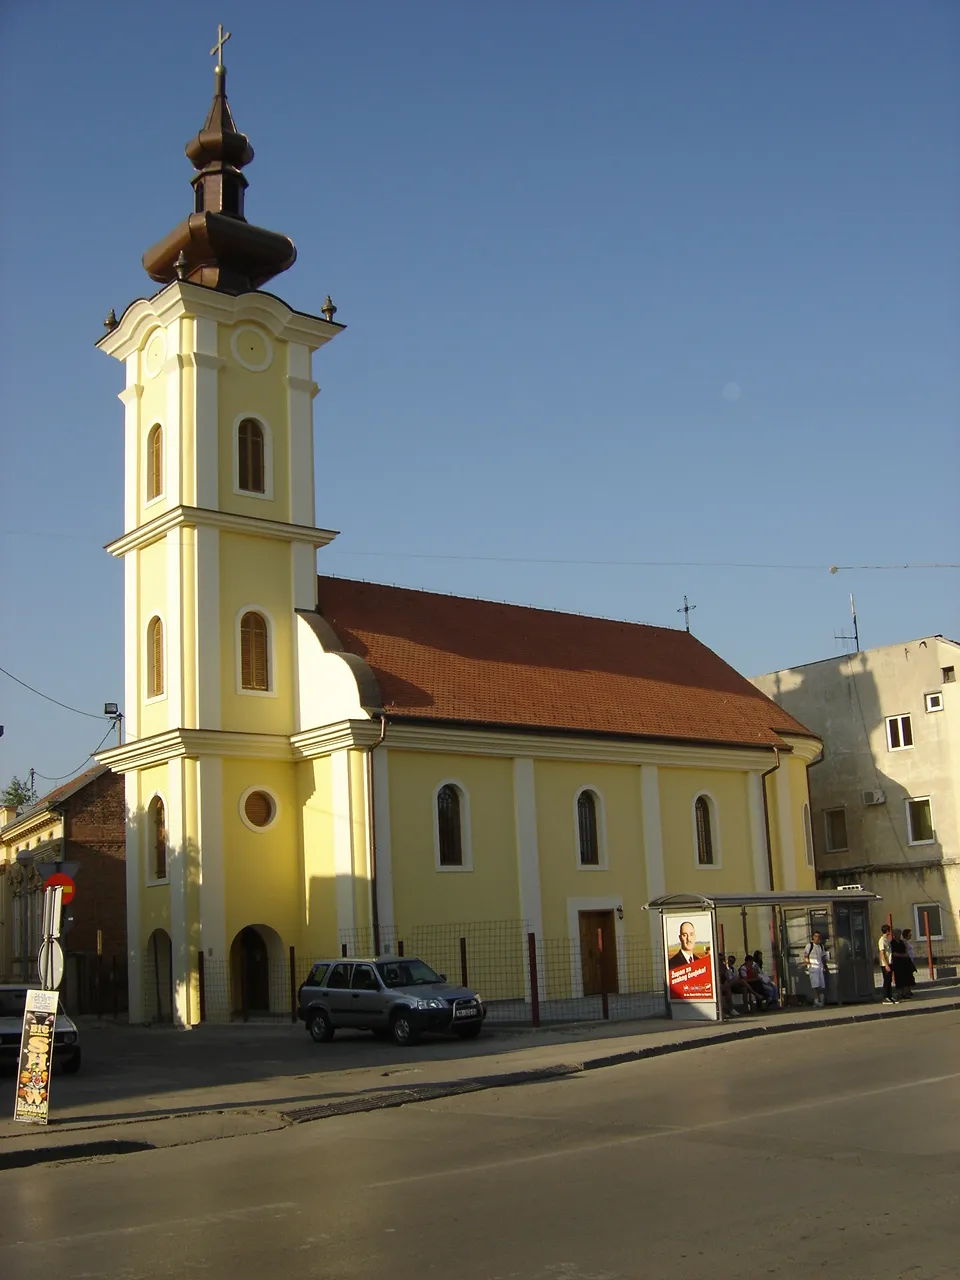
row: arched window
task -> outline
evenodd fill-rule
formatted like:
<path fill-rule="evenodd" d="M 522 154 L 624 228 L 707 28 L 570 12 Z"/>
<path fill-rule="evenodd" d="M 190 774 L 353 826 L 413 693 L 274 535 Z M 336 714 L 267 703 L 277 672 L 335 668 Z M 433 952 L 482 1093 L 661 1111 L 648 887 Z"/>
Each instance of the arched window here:
<path fill-rule="evenodd" d="M 266 620 L 259 612 L 250 611 L 243 614 L 240 626 L 241 666 L 241 687 L 248 690 L 269 691 L 268 638 L 268 628 Z"/>
<path fill-rule="evenodd" d="M 254 419 L 245 419 L 240 422 L 238 429 L 238 486 L 240 490 L 261 494 L 265 493 L 265 462 L 264 433 L 262 425 Z"/>
<path fill-rule="evenodd" d="M 811 820 L 809 806 L 804 802 L 802 813 L 805 850 L 807 867 L 813 868 L 815 864 L 814 851 Z"/>
<path fill-rule="evenodd" d="M 460 789 L 449 783 L 442 786 L 437 793 L 437 809 L 439 852 L 439 861 L 441 866 L 463 866 L 463 840 Z"/>
<path fill-rule="evenodd" d="M 149 865 L 151 878 L 158 881 L 167 879 L 167 853 L 164 804 L 159 797 L 155 797 L 149 806 L 148 815 Z"/>
<path fill-rule="evenodd" d="M 164 691 L 164 648 L 163 625 L 160 617 L 154 617 L 149 623 L 147 633 L 147 698 L 160 697 Z"/>
<path fill-rule="evenodd" d="M 584 790 L 577 797 L 577 811 L 579 858 L 581 866 L 600 866 L 600 856 L 598 821 L 596 797 L 592 791 Z"/>
<path fill-rule="evenodd" d="M 146 494 L 148 502 L 160 496 L 163 491 L 163 438 L 162 427 L 156 423 L 150 430 L 147 440 L 147 473 Z"/>
<path fill-rule="evenodd" d="M 710 802 L 706 796 L 700 794 L 695 801 L 695 816 L 698 865 L 708 866 L 714 864 L 714 849 L 711 822 Z"/>

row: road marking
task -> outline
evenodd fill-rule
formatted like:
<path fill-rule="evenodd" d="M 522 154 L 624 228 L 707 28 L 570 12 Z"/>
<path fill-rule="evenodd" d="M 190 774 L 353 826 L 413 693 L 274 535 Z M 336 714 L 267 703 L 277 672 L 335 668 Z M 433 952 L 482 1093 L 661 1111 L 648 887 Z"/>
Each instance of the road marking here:
<path fill-rule="evenodd" d="M 752 1124 L 756 1121 L 810 1109 L 819 1109 L 840 1103 L 846 1104 L 863 1099 L 926 1085 L 933 1085 L 960 1078 L 960 1071 L 873 1089 L 818 1097 L 807 1101 L 688 1126 L 665 1127 L 639 1134 L 539 1153 L 458 1167 L 446 1168 L 368 1184 L 370 1189 L 381 1189 L 437 1179 L 492 1171 L 554 1159 L 591 1154 L 653 1140 L 682 1136 L 736 1124 Z"/>
<path fill-rule="evenodd" d="M 67 1245 L 113 1237 L 122 1237 L 154 1231 L 159 1232 L 175 1228 L 186 1229 L 209 1226 L 222 1222 L 293 1209 L 300 1210 L 298 1202 L 277 1202 L 236 1209 L 194 1217 L 177 1218 L 66 1236 L 12 1242 L 2 1248 L 26 1247 L 31 1248 L 44 1248 L 54 1245 Z"/>

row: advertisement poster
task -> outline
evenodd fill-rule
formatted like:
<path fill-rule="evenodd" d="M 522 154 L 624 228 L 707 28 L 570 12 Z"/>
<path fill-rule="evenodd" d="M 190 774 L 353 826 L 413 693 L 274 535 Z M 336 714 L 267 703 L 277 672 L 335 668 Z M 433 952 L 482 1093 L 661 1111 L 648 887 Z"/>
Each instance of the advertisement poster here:
<path fill-rule="evenodd" d="M 712 916 L 710 912 L 697 911 L 684 913 L 664 912 L 662 916 L 665 967 L 668 998 L 672 1016 L 685 1018 L 716 1019 L 718 1015 L 714 968 Z"/>
<path fill-rule="evenodd" d="M 48 1118 L 50 1081 L 52 1072 L 54 1039 L 58 1002 L 58 991 L 27 990 L 17 1081 L 16 1102 L 14 1116 L 15 1121 L 46 1125 Z"/>

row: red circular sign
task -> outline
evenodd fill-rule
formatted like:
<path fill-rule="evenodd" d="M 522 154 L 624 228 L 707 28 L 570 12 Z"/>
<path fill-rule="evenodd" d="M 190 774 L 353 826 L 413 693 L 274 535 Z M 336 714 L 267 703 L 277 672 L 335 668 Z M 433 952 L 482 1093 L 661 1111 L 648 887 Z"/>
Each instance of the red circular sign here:
<path fill-rule="evenodd" d="M 59 885 L 63 887 L 62 901 L 62 905 L 66 905 L 71 902 L 75 894 L 75 883 L 71 877 L 64 873 L 54 873 L 45 881 L 45 889 Z"/>

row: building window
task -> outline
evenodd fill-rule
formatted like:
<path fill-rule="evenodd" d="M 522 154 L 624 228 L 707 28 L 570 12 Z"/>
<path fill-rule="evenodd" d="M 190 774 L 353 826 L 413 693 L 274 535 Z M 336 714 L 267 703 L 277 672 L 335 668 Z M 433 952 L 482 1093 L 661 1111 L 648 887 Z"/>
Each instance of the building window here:
<path fill-rule="evenodd" d="M 156 423 L 150 430 L 147 440 L 147 472 L 146 495 L 148 501 L 154 500 L 163 494 L 163 438 L 162 427 Z"/>
<path fill-rule="evenodd" d="M 943 697 L 942 692 L 937 692 L 931 692 L 924 695 L 925 710 L 927 713 L 943 711 Z"/>
<path fill-rule="evenodd" d="M 150 804 L 148 812 L 149 867 L 151 880 L 162 881 L 167 880 L 167 852 L 164 803 L 159 797 L 155 797 Z"/>
<path fill-rule="evenodd" d="M 809 806 L 805 803 L 802 810 L 804 841 L 807 867 L 813 868 L 815 864 L 811 819 Z"/>
<path fill-rule="evenodd" d="M 829 852 L 839 852 L 848 850 L 848 841 L 845 808 L 836 808 L 824 811 L 825 848 Z"/>
<path fill-rule="evenodd" d="M 463 867 L 463 839 L 461 797 L 460 791 L 455 785 L 448 783 L 440 788 L 436 797 L 439 853 L 439 862 L 441 867 Z"/>
<path fill-rule="evenodd" d="M 933 843 L 935 838 L 932 819 L 931 802 L 929 797 L 906 799 L 908 841 L 911 845 Z"/>
<path fill-rule="evenodd" d="M 955 673 L 955 666 L 951 665 L 941 668 L 942 683 L 950 683 L 955 682 L 956 678 Z"/>
<path fill-rule="evenodd" d="M 241 420 L 238 429 L 238 486 L 241 491 L 265 494 L 265 454 L 264 433 L 262 425 L 255 420 L 250 418 Z"/>
<path fill-rule="evenodd" d="M 248 611 L 241 617 L 240 632 L 241 670 L 241 687 L 246 690 L 269 691 L 268 630 L 266 619 L 258 612 Z"/>
<path fill-rule="evenodd" d="M 598 817 L 596 796 L 589 790 L 580 791 L 577 802 L 578 845 L 580 866 L 600 867 L 600 851 Z"/>
<path fill-rule="evenodd" d="M 705 795 L 701 795 L 696 798 L 694 807 L 697 855 L 697 861 L 700 866 L 715 866 L 714 839 L 711 822 L 711 807 L 709 798 Z"/>
<path fill-rule="evenodd" d="M 891 750 L 899 750 L 913 747 L 913 735 L 910 715 L 897 715 L 886 719 L 888 747 Z"/>
<path fill-rule="evenodd" d="M 147 638 L 147 698 L 153 698 L 162 696 L 164 691 L 164 648 L 163 625 L 160 617 L 153 617 L 148 625 Z"/>
<path fill-rule="evenodd" d="M 943 936 L 942 909 L 938 903 L 927 902 L 919 904 L 914 904 L 913 909 L 915 924 L 915 936 L 926 940 L 927 936 L 924 919 L 924 914 L 926 912 L 930 930 L 930 940 L 942 940 Z"/>

